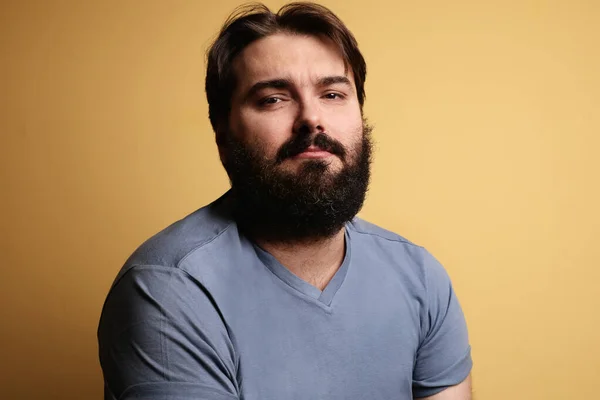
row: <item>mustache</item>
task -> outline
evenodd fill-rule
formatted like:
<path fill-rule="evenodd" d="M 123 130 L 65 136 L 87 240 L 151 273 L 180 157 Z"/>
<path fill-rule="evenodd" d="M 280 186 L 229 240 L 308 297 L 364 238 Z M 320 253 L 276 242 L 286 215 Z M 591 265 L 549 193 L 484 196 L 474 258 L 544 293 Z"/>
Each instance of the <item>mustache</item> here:
<path fill-rule="evenodd" d="M 346 156 L 346 150 L 342 144 L 324 133 L 320 133 L 314 136 L 306 135 L 298 135 L 282 145 L 277 154 L 276 163 L 282 163 L 285 159 L 293 157 L 307 150 L 312 145 L 322 150 L 338 156 L 344 161 Z"/>

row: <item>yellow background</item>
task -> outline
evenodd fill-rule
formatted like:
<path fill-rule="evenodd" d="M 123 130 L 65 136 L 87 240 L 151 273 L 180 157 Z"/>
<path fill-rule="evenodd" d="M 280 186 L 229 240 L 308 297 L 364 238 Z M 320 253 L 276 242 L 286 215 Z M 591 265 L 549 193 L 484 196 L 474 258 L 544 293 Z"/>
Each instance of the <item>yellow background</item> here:
<path fill-rule="evenodd" d="M 366 116 L 375 124 L 376 154 L 373 182 L 362 216 L 425 246 L 443 262 L 452 277 L 467 316 L 473 349 L 475 394 L 478 400 L 599 399 L 597 384 L 600 379 L 600 159 L 600 1 L 353 1 L 326 1 L 354 32 L 368 63 Z M 3 1 L 0 6 L 0 261 L 2 268 L 0 283 L 0 374 L 2 399 L 101 399 L 102 381 L 97 359 L 96 327 L 103 300 L 118 269 L 138 244 L 165 226 L 215 198 L 229 187 L 218 160 L 203 93 L 204 51 L 228 13 L 238 4 L 233 1 L 28 1 Z"/>

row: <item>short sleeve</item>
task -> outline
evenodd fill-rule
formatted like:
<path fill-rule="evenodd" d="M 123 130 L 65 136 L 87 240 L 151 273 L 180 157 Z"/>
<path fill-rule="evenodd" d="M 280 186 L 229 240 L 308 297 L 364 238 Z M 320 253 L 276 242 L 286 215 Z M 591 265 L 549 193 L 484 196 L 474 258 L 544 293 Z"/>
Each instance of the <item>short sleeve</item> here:
<path fill-rule="evenodd" d="M 194 279 L 185 272 L 176 268 L 157 266 L 136 266 L 129 269 L 113 286 L 107 297 L 100 320 L 98 332 L 100 362 L 104 376 L 105 390 L 105 400 L 153 399 L 188 400 L 234 400 L 239 398 L 236 376 L 236 361 L 234 349 L 223 320 L 209 293 Z"/>
<path fill-rule="evenodd" d="M 472 366 L 471 354 L 466 323 L 461 307 L 454 291 L 448 274 L 435 258 L 428 253 L 424 254 L 424 271 L 426 291 L 425 306 L 421 316 L 421 337 L 413 373 L 413 396 L 417 398 L 431 396 L 449 387 L 461 383 L 470 373 Z"/>

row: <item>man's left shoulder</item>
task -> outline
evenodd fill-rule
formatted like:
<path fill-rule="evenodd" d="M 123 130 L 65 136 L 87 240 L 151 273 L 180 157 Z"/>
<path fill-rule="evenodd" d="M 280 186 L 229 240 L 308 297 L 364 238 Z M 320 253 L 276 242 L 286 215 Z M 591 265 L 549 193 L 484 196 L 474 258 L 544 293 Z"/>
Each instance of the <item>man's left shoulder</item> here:
<path fill-rule="evenodd" d="M 418 277 L 419 280 L 424 281 L 428 270 L 432 268 L 437 269 L 441 267 L 430 253 L 423 247 L 415 243 L 396 233 L 386 229 L 360 218 L 356 217 L 347 225 L 350 235 L 353 240 L 353 249 L 359 248 L 359 251 L 368 253 L 369 258 L 379 260 L 383 262 L 387 265 L 393 266 L 395 270 Z"/>
<path fill-rule="evenodd" d="M 393 245 L 394 243 L 402 247 L 413 248 L 419 251 L 424 251 L 423 247 L 416 244 L 404 237 L 394 232 L 381 227 L 375 224 L 358 217 L 355 217 L 348 225 L 348 229 L 357 234 L 364 237 L 368 237 L 375 242 L 388 242 Z"/>

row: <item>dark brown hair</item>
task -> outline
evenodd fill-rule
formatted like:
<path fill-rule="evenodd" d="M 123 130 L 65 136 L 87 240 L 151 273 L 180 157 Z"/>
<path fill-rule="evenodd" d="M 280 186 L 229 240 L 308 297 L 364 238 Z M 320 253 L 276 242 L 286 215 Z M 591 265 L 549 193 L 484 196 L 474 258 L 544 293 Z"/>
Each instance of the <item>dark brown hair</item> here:
<path fill-rule="evenodd" d="M 319 36 L 328 38 L 337 46 L 346 64 L 346 68 L 350 68 L 353 73 L 359 103 L 362 109 L 365 98 L 364 85 L 366 77 L 366 64 L 353 35 L 339 18 L 327 8 L 317 4 L 304 2 L 286 4 L 276 13 L 271 12 L 265 5 L 258 3 L 249 4 L 237 8 L 225 22 L 217 38 L 208 50 L 207 71 L 205 86 L 209 108 L 209 118 L 217 137 L 217 142 L 220 143 L 223 126 L 227 124 L 231 103 L 231 97 L 236 85 L 232 64 L 234 59 L 246 46 L 259 39 L 281 32 Z"/>

